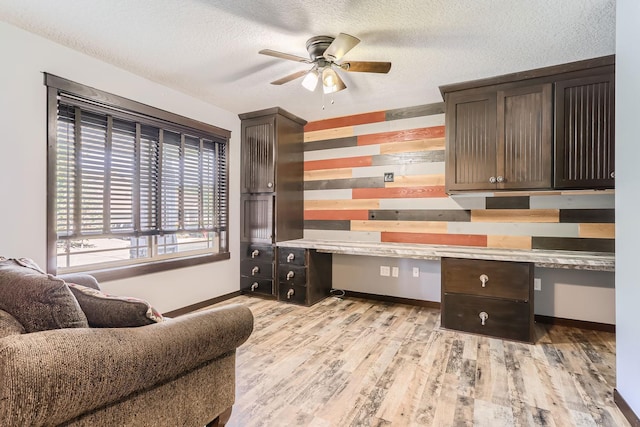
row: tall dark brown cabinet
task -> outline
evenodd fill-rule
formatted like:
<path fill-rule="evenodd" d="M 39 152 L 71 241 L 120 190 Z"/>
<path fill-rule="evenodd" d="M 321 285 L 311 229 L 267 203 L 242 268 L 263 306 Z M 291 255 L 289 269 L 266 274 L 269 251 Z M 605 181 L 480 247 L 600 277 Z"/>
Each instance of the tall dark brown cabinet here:
<path fill-rule="evenodd" d="M 277 297 L 277 251 L 275 246 L 277 242 L 303 238 L 303 129 L 306 121 L 278 107 L 239 115 L 241 121 L 241 143 L 242 161 L 241 186 L 241 290 L 265 296 Z"/>

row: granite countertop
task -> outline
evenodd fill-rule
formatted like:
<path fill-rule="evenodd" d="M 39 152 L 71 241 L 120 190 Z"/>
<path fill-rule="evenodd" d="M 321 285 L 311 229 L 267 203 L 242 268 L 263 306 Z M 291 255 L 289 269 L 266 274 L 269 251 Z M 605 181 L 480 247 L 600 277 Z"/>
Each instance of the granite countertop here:
<path fill-rule="evenodd" d="M 276 245 L 280 247 L 291 247 L 313 249 L 323 252 L 339 254 L 438 260 L 443 257 L 451 257 L 488 260 L 533 262 L 539 267 L 574 269 L 615 272 L 615 255 L 611 253 L 550 250 L 538 250 L 502 249 L 491 248 L 417 244 L 339 241 L 300 239 L 280 242 Z"/>

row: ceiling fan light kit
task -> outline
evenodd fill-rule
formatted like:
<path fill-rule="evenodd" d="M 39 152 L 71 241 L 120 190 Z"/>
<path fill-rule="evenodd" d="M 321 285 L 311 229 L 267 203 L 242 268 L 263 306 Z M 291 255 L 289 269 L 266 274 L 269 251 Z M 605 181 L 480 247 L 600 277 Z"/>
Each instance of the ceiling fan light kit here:
<path fill-rule="evenodd" d="M 315 91 L 318 85 L 318 80 L 322 80 L 323 94 L 330 94 L 346 89 L 346 85 L 333 67 L 348 72 L 388 73 L 391 67 L 391 62 L 359 61 L 353 61 L 342 63 L 337 62 L 360 42 L 358 38 L 341 32 L 336 38 L 328 36 L 315 36 L 307 40 L 306 47 L 310 59 L 298 56 L 267 49 L 260 50 L 258 53 L 274 57 L 314 65 L 310 71 L 299 71 L 271 82 L 271 84 L 280 85 L 304 76 L 301 86 L 310 91 Z"/>

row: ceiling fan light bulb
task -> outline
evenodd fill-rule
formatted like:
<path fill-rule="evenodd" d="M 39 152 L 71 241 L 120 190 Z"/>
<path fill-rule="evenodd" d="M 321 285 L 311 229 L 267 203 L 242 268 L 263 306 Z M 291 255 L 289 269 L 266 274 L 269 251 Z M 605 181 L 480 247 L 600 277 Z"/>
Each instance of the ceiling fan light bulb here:
<path fill-rule="evenodd" d="M 302 82 L 302 86 L 306 89 L 313 92 L 317 86 L 317 85 L 319 78 L 317 72 L 314 70 L 310 70 L 305 76 Z"/>

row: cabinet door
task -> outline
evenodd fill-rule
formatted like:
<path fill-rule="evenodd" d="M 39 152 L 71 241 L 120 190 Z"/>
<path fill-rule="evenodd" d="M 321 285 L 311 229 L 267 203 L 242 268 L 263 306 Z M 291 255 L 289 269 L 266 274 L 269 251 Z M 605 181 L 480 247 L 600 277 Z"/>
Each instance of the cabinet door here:
<path fill-rule="evenodd" d="M 614 72 L 607 74 L 556 82 L 555 87 L 555 116 L 556 120 L 555 133 L 555 154 L 556 158 L 554 184 L 555 188 L 614 188 Z"/>
<path fill-rule="evenodd" d="M 243 120 L 241 126 L 242 154 L 242 161 L 241 184 L 243 193 L 258 193 L 271 192 L 275 191 L 275 117 L 271 116 Z"/>
<path fill-rule="evenodd" d="M 447 97 L 446 118 L 447 141 L 446 154 L 446 190 L 460 190 L 495 189 L 496 165 L 496 91 L 481 93 L 466 93 L 452 94 Z"/>
<path fill-rule="evenodd" d="M 242 195 L 241 200 L 241 216 L 242 220 L 241 233 L 241 241 L 246 242 L 273 243 L 273 226 L 274 222 L 273 215 L 273 205 L 274 195 L 266 194 L 268 195 Z"/>
<path fill-rule="evenodd" d="M 552 85 L 544 84 L 500 90 L 497 94 L 497 130 L 498 134 L 497 159 L 497 189 L 524 189 L 551 188 L 552 122 Z"/>

